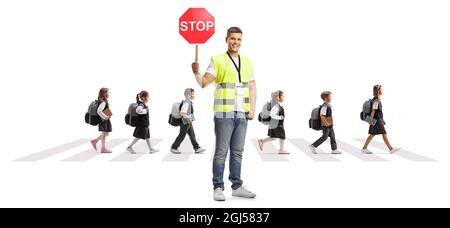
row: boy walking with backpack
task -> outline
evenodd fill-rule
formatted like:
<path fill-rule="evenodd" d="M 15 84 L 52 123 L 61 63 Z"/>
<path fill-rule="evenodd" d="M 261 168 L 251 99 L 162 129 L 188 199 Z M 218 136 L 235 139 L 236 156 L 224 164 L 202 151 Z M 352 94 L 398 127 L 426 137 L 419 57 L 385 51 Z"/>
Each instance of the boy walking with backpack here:
<path fill-rule="evenodd" d="M 284 92 L 279 90 L 272 93 L 272 100 L 270 106 L 271 106 L 269 123 L 268 138 L 262 140 L 258 140 L 259 149 L 262 151 L 265 143 L 279 139 L 280 148 L 279 149 L 279 154 L 288 154 L 290 153 L 284 150 L 284 142 L 286 138 L 285 133 L 284 124 L 284 120 L 285 114 L 283 102 L 284 102 Z"/>
<path fill-rule="evenodd" d="M 194 109 L 192 101 L 195 99 L 195 91 L 191 88 L 186 89 L 184 94 L 186 98 L 182 103 L 180 113 L 182 122 L 180 126 L 180 131 L 178 136 L 172 145 L 171 150 L 169 150 L 173 153 L 178 154 L 182 153 L 178 149 L 181 144 L 187 135 L 189 135 L 190 140 L 194 148 L 195 153 L 201 153 L 206 150 L 200 147 L 196 139 L 195 132 L 193 126 L 193 121 L 195 120 L 194 115 Z"/>
<path fill-rule="evenodd" d="M 136 97 L 137 106 L 135 112 L 137 115 L 136 119 L 135 128 L 133 135 L 136 138 L 132 142 L 127 148 L 127 151 L 132 154 L 136 154 L 133 147 L 140 139 L 145 140 L 147 144 L 149 149 L 149 153 L 155 153 L 160 150 L 155 149 L 151 146 L 149 124 L 150 126 L 149 115 L 149 110 L 147 104 L 150 98 L 149 94 L 150 93 L 144 90 L 137 94 Z"/>
<path fill-rule="evenodd" d="M 316 149 L 324 142 L 330 137 L 330 141 L 332 150 L 332 154 L 341 154 L 341 152 L 337 150 L 337 145 L 334 132 L 333 125 L 332 108 L 330 104 L 332 100 L 332 93 L 329 91 L 325 91 L 321 93 L 321 97 L 324 102 L 320 109 L 320 116 L 323 134 L 321 138 L 320 138 L 315 142 L 311 145 L 309 147 L 311 151 L 313 154 L 317 154 Z"/>

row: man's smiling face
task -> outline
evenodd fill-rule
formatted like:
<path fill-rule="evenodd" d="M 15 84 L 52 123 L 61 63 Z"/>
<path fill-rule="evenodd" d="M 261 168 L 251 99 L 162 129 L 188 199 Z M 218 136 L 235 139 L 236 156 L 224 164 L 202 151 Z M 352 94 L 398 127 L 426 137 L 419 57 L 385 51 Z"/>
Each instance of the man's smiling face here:
<path fill-rule="evenodd" d="M 241 44 L 242 37 L 242 33 L 230 33 L 227 38 L 226 41 L 227 42 L 229 51 L 231 51 L 235 53 L 239 52 L 239 51 Z"/>

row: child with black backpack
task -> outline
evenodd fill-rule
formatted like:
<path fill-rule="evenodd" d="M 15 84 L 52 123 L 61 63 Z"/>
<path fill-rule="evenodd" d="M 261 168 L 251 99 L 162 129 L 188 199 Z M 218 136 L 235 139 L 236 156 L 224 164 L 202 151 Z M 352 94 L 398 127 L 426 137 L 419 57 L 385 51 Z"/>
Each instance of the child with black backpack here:
<path fill-rule="evenodd" d="M 133 154 L 137 154 L 136 153 L 133 148 L 133 147 L 140 139 L 145 140 L 149 149 L 149 153 L 155 153 L 160 151 L 153 148 L 151 144 L 150 137 L 150 132 L 149 127 L 150 123 L 149 118 L 149 109 L 147 105 L 148 101 L 149 101 L 150 97 L 148 92 L 144 90 L 137 94 L 136 97 L 137 106 L 135 111 L 137 115 L 136 119 L 135 128 L 133 135 L 136 138 L 132 142 L 127 148 L 127 151 Z"/>
<path fill-rule="evenodd" d="M 180 131 L 177 137 L 171 147 L 170 151 L 175 154 L 182 154 L 178 149 L 185 138 L 187 134 L 188 135 L 193 146 L 195 154 L 203 153 L 206 149 L 201 148 L 197 141 L 193 125 L 193 121 L 195 121 L 194 112 L 193 101 L 195 98 L 195 90 L 192 88 L 187 88 L 184 93 L 185 99 L 180 105 L 180 109 L 179 113 L 181 122 L 179 123 Z"/>
<path fill-rule="evenodd" d="M 371 110 L 368 123 L 370 124 L 369 131 L 369 135 L 365 143 L 361 152 L 367 154 L 372 154 L 368 147 L 372 139 L 377 135 L 382 135 L 383 139 L 391 154 L 399 151 L 399 148 L 392 147 L 387 136 L 387 133 L 384 127 L 386 123 L 384 120 L 383 110 L 381 101 L 381 97 L 383 94 L 383 89 L 381 85 L 375 85 L 373 88 L 373 95 L 374 97 L 371 102 Z"/>
<path fill-rule="evenodd" d="M 332 93 L 329 91 L 325 91 L 321 93 L 321 97 L 324 102 L 324 103 L 320 108 L 320 117 L 323 135 L 315 142 L 311 145 L 308 146 L 313 154 L 317 154 L 316 149 L 324 142 L 330 137 L 330 141 L 332 150 L 332 154 L 341 154 L 341 152 L 337 150 L 337 146 L 333 125 L 332 108 L 330 104 L 332 100 Z"/>
<path fill-rule="evenodd" d="M 271 110 L 270 111 L 270 119 L 268 122 L 269 127 L 268 134 L 268 138 L 262 140 L 258 140 L 259 150 L 263 151 L 264 144 L 275 140 L 279 139 L 280 148 L 279 149 L 279 154 L 290 154 L 284 148 L 284 144 L 286 137 L 285 133 L 284 124 L 285 112 L 283 103 L 284 101 L 284 92 L 280 90 L 272 93 L 272 100 L 270 103 Z"/>
<path fill-rule="evenodd" d="M 98 99 L 95 102 L 98 107 L 97 109 L 97 113 L 100 119 L 99 118 L 98 128 L 100 132 L 102 132 L 100 136 L 95 139 L 91 140 L 91 144 L 96 151 L 97 151 L 97 144 L 101 139 L 101 153 L 112 153 L 112 151 L 106 148 L 106 138 L 112 130 L 112 125 L 110 119 L 112 114 L 109 108 L 109 104 L 108 100 L 110 95 L 109 90 L 108 88 L 101 88 L 98 95 Z"/>

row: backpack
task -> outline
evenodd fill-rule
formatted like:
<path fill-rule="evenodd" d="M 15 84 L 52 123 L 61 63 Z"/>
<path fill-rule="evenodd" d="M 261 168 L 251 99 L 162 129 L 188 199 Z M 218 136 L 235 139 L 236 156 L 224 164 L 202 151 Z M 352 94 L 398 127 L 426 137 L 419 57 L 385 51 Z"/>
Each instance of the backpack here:
<path fill-rule="evenodd" d="M 127 114 L 125 116 L 125 122 L 126 124 L 131 126 L 132 127 L 137 127 L 139 121 L 138 116 L 138 115 L 136 112 L 136 110 L 139 105 L 139 103 L 133 103 L 129 106 Z"/>
<path fill-rule="evenodd" d="M 182 125 L 182 119 L 180 112 L 183 104 L 183 100 L 182 102 L 178 102 L 174 103 L 172 107 L 171 114 L 169 115 L 169 119 L 168 123 L 173 126 L 178 126 Z"/>
<path fill-rule="evenodd" d="M 310 128 L 318 131 L 318 130 L 322 130 L 322 125 L 320 115 L 320 111 L 322 107 L 322 105 L 312 110 L 311 115 L 311 117 L 309 121 L 309 126 Z"/>
<path fill-rule="evenodd" d="M 100 117 L 97 112 L 98 107 L 99 105 L 97 101 L 92 101 L 94 102 L 91 102 L 88 108 L 88 110 L 85 115 L 85 121 L 86 123 L 91 125 L 94 126 L 98 125 L 100 122 Z"/>
<path fill-rule="evenodd" d="M 270 115 L 271 109 L 272 111 L 273 106 L 271 102 L 267 102 L 263 107 L 261 112 L 259 113 L 258 117 L 258 121 L 265 125 L 269 125 L 272 119 Z"/>
<path fill-rule="evenodd" d="M 368 116 L 370 115 L 372 111 L 373 101 L 374 100 L 370 99 L 368 100 L 363 103 L 362 112 L 360 114 L 360 119 L 363 121 L 365 121 L 367 117 Z"/>

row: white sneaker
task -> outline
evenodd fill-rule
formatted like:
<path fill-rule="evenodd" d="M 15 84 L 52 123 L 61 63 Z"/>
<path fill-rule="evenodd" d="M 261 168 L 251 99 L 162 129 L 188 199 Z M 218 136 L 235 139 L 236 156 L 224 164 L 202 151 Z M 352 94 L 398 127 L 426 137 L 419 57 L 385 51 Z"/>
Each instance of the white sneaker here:
<path fill-rule="evenodd" d="M 206 151 L 206 150 L 202 148 L 199 148 L 195 150 L 195 153 L 199 154 L 197 153 L 202 153 Z"/>
<path fill-rule="evenodd" d="M 397 152 L 401 150 L 401 148 L 394 148 L 396 147 L 392 148 L 392 150 L 390 150 L 391 155 L 392 154 Z"/>
<path fill-rule="evenodd" d="M 311 152 L 311 153 L 316 154 L 317 154 L 316 148 L 312 145 L 310 145 L 308 146 Z"/>
<path fill-rule="evenodd" d="M 342 153 L 342 152 L 338 150 L 332 150 L 332 152 L 331 153 L 335 155 L 343 154 Z"/>
<path fill-rule="evenodd" d="M 159 152 L 160 150 L 152 148 L 149 150 L 149 152 L 150 154 Z"/>
<path fill-rule="evenodd" d="M 232 196 L 246 198 L 255 198 L 256 196 L 256 194 L 251 192 L 251 191 L 248 190 L 244 187 L 242 186 L 237 189 L 232 191 Z"/>
<path fill-rule="evenodd" d="M 171 152 L 175 154 L 181 154 L 181 152 L 177 149 L 171 148 L 170 152 Z"/>
<path fill-rule="evenodd" d="M 367 149 L 362 149 L 361 152 L 365 154 L 372 154 L 374 153 L 369 150 Z"/>
<path fill-rule="evenodd" d="M 127 151 L 131 153 L 132 154 L 136 154 L 136 153 L 132 147 L 127 147 Z"/>
<path fill-rule="evenodd" d="M 214 190 L 214 192 L 213 197 L 215 201 L 225 201 L 226 199 L 226 198 L 223 192 L 222 188 L 218 188 Z"/>

